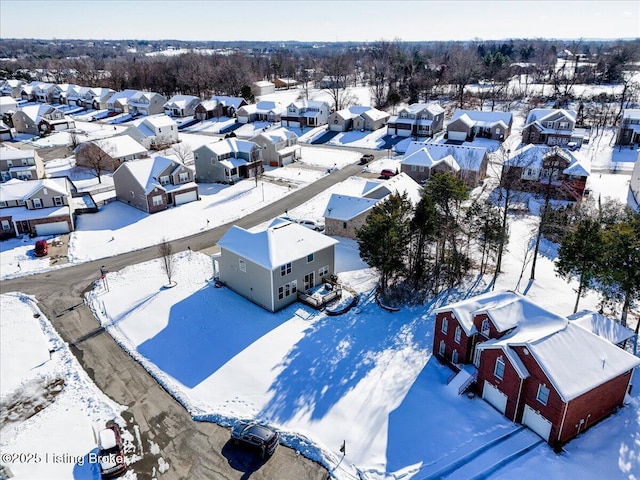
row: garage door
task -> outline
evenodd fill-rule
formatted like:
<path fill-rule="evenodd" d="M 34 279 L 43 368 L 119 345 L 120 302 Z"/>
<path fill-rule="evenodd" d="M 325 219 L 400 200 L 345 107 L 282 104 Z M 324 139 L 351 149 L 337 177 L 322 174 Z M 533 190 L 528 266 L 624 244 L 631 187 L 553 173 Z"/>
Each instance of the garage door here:
<path fill-rule="evenodd" d="M 466 132 L 453 131 L 449 131 L 448 134 L 448 139 L 453 140 L 461 141 L 465 141 L 467 136 Z"/>
<path fill-rule="evenodd" d="M 54 235 L 68 233 L 70 232 L 69 226 L 66 221 L 59 221 L 61 222 L 56 222 L 36 225 L 35 229 L 38 236 Z"/>
<path fill-rule="evenodd" d="M 487 381 L 485 380 L 484 384 L 483 393 L 483 398 L 501 413 L 504 414 L 506 410 L 507 396 L 500 391 L 495 387 Z"/>
<path fill-rule="evenodd" d="M 527 426 L 541 437 L 546 441 L 548 441 L 551 430 L 552 424 L 545 418 L 528 405 L 525 405 L 522 423 Z"/>
<path fill-rule="evenodd" d="M 174 200 L 175 205 L 178 205 L 186 203 L 197 200 L 197 192 L 195 191 L 191 191 L 187 192 L 178 194 L 175 195 Z"/>
<path fill-rule="evenodd" d="M 343 131 L 343 125 L 341 124 L 332 124 L 329 126 L 329 130 L 332 131 L 340 132 Z"/>

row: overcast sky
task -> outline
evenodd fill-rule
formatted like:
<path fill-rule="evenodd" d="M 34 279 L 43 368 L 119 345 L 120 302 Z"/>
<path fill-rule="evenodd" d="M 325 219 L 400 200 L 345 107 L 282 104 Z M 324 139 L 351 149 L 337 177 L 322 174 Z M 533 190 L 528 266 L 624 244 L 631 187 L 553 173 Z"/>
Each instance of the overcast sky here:
<path fill-rule="evenodd" d="M 318 42 L 395 40 L 409 41 L 526 38 L 640 38 L 640 0 L 508 1 L 446 1 L 364 0 L 284 1 L 270 0 L 256 1 L 128 0 L 50 1 L 0 0 L 0 38 L 146 39 L 208 40 L 219 41 L 238 40 L 259 41 L 292 40 Z"/>

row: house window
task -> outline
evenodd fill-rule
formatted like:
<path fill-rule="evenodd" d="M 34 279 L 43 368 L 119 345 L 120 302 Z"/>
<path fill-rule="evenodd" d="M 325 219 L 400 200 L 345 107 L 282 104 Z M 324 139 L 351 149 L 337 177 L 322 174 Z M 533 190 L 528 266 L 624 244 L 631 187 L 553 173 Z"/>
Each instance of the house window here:
<path fill-rule="evenodd" d="M 179 181 L 183 183 L 189 181 L 189 176 L 188 172 L 184 172 L 179 174 Z"/>
<path fill-rule="evenodd" d="M 452 355 L 452 359 L 451 359 L 453 364 L 457 364 L 458 362 L 458 354 L 457 350 L 454 349 Z"/>
<path fill-rule="evenodd" d="M 133 197 L 134 199 L 135 195 L 134 191 L 130 191 L 130 195 L 132 199 Z"/>
<path fill-rule="evenodd" d="M 55 206 L 59 206 L 63 205 L 63 200 L 61 196 L 56 196 L 53 198 Z"/>
<path fill-rule="evenodd" d="M 284 286 L 280 286 L 278 289 L 278 299 L 281 300 L 284 298 Z"/>
<path fill-rule="evenodd" d="M 537 394 L 536 397 L 537 400 L 544 405 L 547 405 L 549 395 L 550 391 L 549 390 L 545 385 L 541 384 L 540 384 L 538 388 Z"/>
<path fill-rule="evenodd" d="M 488 319 L 484 319 L 482 323 L 481 332 L 485 337 L 489 337 L 490 333 L 490 323 Z"/>
<path fill-rule="evenodd" d="M 424 166 L 420 166 L 419 168 L 419 172 L 424 172 Z"/>
<path fill-rule="evenodd" d="M 292 265 L 291 263 L 287 263 L 287 264 L 281 266 L 280 268 L 280 272 L 281 276 L 284 276 L 291 273 L 292 269 Z"/>
<path fill-rule="evenodd" d="M 152 203 L 154 207 L 161 206 L 163 203 L 162 197 L 161 195 L 157 195 L 152 197 Z"/>
<path fill-rule="evenodd" d="M 314 258 L 314 254 L 312 253 L 307 256 L 307 263 L 309 263 L 313 262 Z"/>
<path fill-rule="evenodd" d="M 454 341 L 459 344 L 461 339 L 461 329 L 458 325 L 455 330 Z"/>
<path fill-rule="evenodd" d="M 327 265 L 328 266 L 324 266 L 318 270 L 319 279 L 320 278 L 322 278 L 329 274 L 329 266 Z"/>
<path fill-rule="evenodd" d="M 441 330 L 442 333 L 447 334 L 448 326 L 448 320 L 445 316 L 442 321 Z"/>
<path fill-rule="evenodd" d="M 417 171 L 417 166 L 415 165 L 411 165 L 411 171 L 413 172 Z"/>
<path fill-rule="evenodd" d="M 35 198 L 33 199 L 32 200 L 34 209 L 35 208 L 41 208 L 43 207 L 42 200 L 39 198 Z"/>
<path fill-rule="evenodd" d="M 9 221 L 5 220 L 2 220 L 1 223 L 1 227 L 3 231 L 11 230 L 10 229 L 11 227 Z"/>
<path fill-rule="evenodd" d="M 502 380 L 504 375 L 505 364 L 502 358 L 503 357 L 498 357 L 496 361 L 495 367 L 494 370 L 494 374 L 498 379 Z"/>
<path fill-rule="evenodd" d="M 291 292 L 292 294 L 296 294 L 297 292 L 297 280 L 295 280 L 290 283 L 291 285 Z"/>
<path fill-rule="evenodd" d="M 346 229 L 347 227 L 347 222 L 343 222 L 343 229 Z"/>
<path fill-rule="evenodd" d="M 240 271 L 245 272 L 246 272 L 246 263 L 243 259 L 239 259 L 239 267 Z"/>
<path fill-rule="evenodd" d="M 159 180 L 161 185 L 167 185 L 169 182 L 169 176 L 161 176 Z"/>
<path fill-rule="evenodd" d="M 445 342 L 442 340 L 441 339 L 439 346 L 439 350 L 438 350 L 440 355 L 443 356 L 445 355 Z"/>
<path fill-rule="evenodd" d="M 0 201 L 0 208 L 5 207 L 7 207 L 7 202 L 5 201 Z"/>

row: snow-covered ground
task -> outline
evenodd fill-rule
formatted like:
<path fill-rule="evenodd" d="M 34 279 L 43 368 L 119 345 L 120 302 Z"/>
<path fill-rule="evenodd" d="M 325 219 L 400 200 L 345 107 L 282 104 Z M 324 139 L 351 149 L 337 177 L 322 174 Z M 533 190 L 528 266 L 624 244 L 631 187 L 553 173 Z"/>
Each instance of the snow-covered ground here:
<path fill-rule="evenodd" d="M 98 466 L 94 459 L 98 451 L 95 434 L 110 420 L 125 425 L 119 413 L 124 409 L 112 401 L 95 386 L 51 324 L 38 308 L 33 298 L 18 293 L 0 294 L 0 361 L 0 401 L 2 408 L 0 435 L 0 464 L 8 466 L 16 479 L 53 479 L 67 480 L 71 478 L 87 480 L 100 478 Z M 135 479 L 133 472 L 121 478 Z M 125 442 L 131 443 L 132 438 L 125 436 Z"/>

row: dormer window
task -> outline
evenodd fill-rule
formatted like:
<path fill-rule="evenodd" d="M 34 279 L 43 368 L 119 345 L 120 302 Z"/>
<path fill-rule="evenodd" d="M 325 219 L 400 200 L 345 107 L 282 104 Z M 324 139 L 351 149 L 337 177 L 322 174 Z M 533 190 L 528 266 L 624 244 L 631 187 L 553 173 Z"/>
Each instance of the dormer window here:
<path fill-rule="evenodd" d="M 484 337 L 489 337 L 490 333 L 490 323 L 488 319 L 484 319 L 482 323 L 481 330 L 482 335 L 486 336 Z"/>
<path fill-rule="evenodd" d="M 169 182 L 169 176 L 161 176 L 159 179 L 160 184 L 163 185 L 167 185 Z"/>

